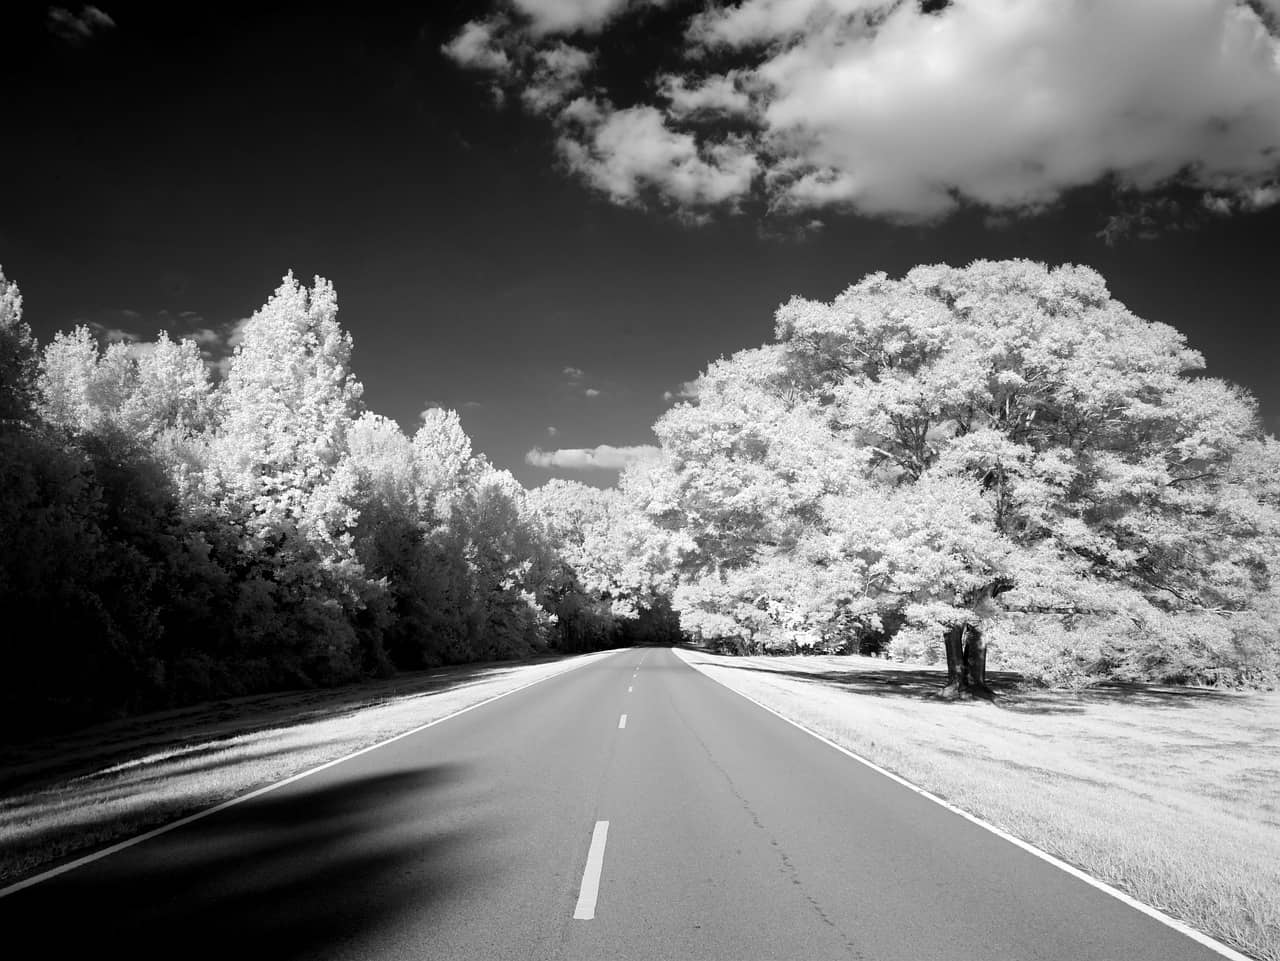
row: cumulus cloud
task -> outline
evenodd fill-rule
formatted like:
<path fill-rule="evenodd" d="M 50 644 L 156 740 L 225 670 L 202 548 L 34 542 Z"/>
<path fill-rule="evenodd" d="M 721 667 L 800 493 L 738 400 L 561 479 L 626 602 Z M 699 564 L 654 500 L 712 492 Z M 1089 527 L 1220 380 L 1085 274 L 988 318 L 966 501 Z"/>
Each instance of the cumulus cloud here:
<path fill-rule="evenodd" d="M 500 40 L 502 22 L 497 20 L 469 21 L 452 41 L 442 46 L 442 52 L 460 66 L 500 73 L 505 73 L 512 67 L 512 63 Z"/>
<path fill-rule="evenodd" d="M 558 429 L 554 426 L 549 426 L 545 429 L 549 437 L 554 438 L 559 434 Z"/>
<path fill-rule="evenodd" d="M 635 461 L 655 456 L 659 448 L 649 445 L 623 446 L 600 445 L 593 448 L 564 449 L 545 451 L 536 447 L 525 454 L 525 462 L 536 467 L 570 470 L 620 470 Z"/>
<path fill-rule="evenodd" d="M 582 369 L 571 366 L 565 366 L 561 372 L 572 381 L 579 381 L 585 376 L 585 372 Z"/>
<path fill-rule="evenodd" d="M 600 396 L 602 392 L 598 389 L 589 387 L 583 391 L 585 397 L 592 398 Z"/>
<path fill-rule="evenodd" d="M 580 90 L 584 76 L 593 66 L 594 54 L 561 40 L 539 47 L 535 46 L 527 30 L 504 15 L 467 22 L 455 37 L 439 49 L 461 67 L 488 73 L 494 78 L 489 88 L 497 103 L 505 100 L 504 86 L 519 85 L 521 102 L 531 113 L 549 113 L 562 106 Z"/>
<path fill-rule="evenodd" d="M 46 16 L 46 25 L 49 32 L 63 41 L 74 46 L 82 46 L 99 33 L 115 28 L 115 21 L 106 13 L 93 5 L 86 5 L 76 14 L 65 8 L 57 6 L 50 7 Z"/>
<path fill-rule="evenodd" d="M 567 165 L 598 190 L 620 204 L 638 203 L 646 186 L 687 208 L 735 202 L 749 191 L 760 164 L 744 138 L 729 136 L 717 142 L 699 143 L 693 134 L 672 129 L 659 109 L 645 105 L 616 110 L 598 103 L 589 106 L 571 105 L 572 117 L 586 120 L 563 131 L 557 145 Z"/>
<path fill-rule="evenodd" d="M 894 6 L 884 0 L 745 0 L 739 4 L 712 8 L 695 16 L 688 27 L 688 38 L 697 46 L 738 48 L 779 43 L 810 33 L 828 29 L 855 16 Z"/>
<path fill-rule="evenodd" d="M 607 23 L 632 5 L 632 0 L 512 0 L 513 7 L 527 19 L 530 32 L 537 36 L 558 33 L 584 32 L 591 33 L 598 31 Z"/>
<path fill-rule="evenodd" d="M 774 213 L 809 219 L 821 209 L 847 210 L 903 222 L 932 222 L 969 203 L 995 214 L 1028 214 L 1044 209 L 1071 189 L 1106 181 L 1122 192 L 1157 193 L 1173 186 L 1205 194 L 1204 212 L 1230 215 L 1280 203 L 1280 2 L 1276 0 L 1053 0 L 955 0 L 942 6 L 901 0 L 753 0 L 705 6 L 686 21 L 683 64 L 652 77 L 651 96 L 617 103 L 604 90 L 572 99 L 583 71 L 540 66 L 542 56 L 557 58 L 549 34 L 603 29 L 629 6 L 624 0 L 513 0 L 522 42 L 541 50 L 519 69 L 535 89 L 525 106 L 552 117 L 564 166 L 617 204 L 641 207 L 655 198 L 702 221 L 712 209 L 736 210 L 750 197 Z"/>
<path fill-rule="evenodd" d="M 1128 0 L 1124 3 L 1027 3 L 1020 0 L 958 0 L 939 14 L 925 14 L 913 3 L 886 9 L 880 18 L 835 15 L 806 20 L 794 40 L 770 51 L 754 72 L 771 92 L 762 113 L 765 136 L 777 156 L 769 177 L 775 203 L 792 209 L 840 205 L 903 220 L 928 220 L 950 212 L 963 200 L 995 208 L 1037 207 L 1052 202 L 1065 190 L 1111 176 L 1122 186 L 1146 191 L 1183 176 L 1219 192 L 1244 188 L 1275 174 L 1273 150 L 1280 146 L 1280 48 L 1251 8 L 1230 0 Z"/>
<path fill-rule="evenodd" d="M 660 77 L 658 85 L 661 93 L 669 102 L 668 114 L 677 118 L 684 118 L 707 115 L 748 115 L 751 110 L 751 100 L 747 93 L 738 88 L 737 71 L 693 81 L 676 74 L 666 74 Z"/>
<path fill-rule="evenodd" d="M 563 104 L 579 89 L 584 74 L 593 66 L 593 54 L 563 42 L 534 53 L 534 65 L 532 75 L 521 93 L 522 102 L 534 113 L 546 113 Z"/>

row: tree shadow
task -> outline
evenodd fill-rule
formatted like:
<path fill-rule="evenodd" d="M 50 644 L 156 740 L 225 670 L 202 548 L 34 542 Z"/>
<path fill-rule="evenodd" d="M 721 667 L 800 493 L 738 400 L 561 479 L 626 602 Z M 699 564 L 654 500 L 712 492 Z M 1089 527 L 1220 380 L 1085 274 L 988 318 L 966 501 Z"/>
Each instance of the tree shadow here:
<path fill-rule="evenodd" d="M 1165 708 L 1191 708 L 1220 703 L 1237 696 L 1229 692 L 1203 688 L 1189 688 L 1109 682 L 1080 690 L 1065 690 L 1045 688 L 1031 683 L 1015 672 L 988 671 L 988 685 L 996 695 L 995 706 L 1017 713 L 1038 714 L 1079 714 L 1096 705 L 1114 703 Z M 901 667 L 882 669 L 853 666 L 847 671 L 808 671 L 752 664 L 735 664 L 720 661 L 718 667 L 781 676 L 867 696 L 903 698 L 925 701 L 935 700 L 947 680 L 942 669 Z"/>
<path fill-rule="evenodd" d="M 1014 686 L 1009 698 L 1001 706 L 1016 713 L 1039 714 L 1078 714 L 1098 705 L 1115 704 L 1166 709 L 1193 709 L 1226 703 L 1238 697 L 1237 693 L 1206 688 L 1140 684 L 1136 683 L 1108 682 L 1078 690 L 1056 690 L 1023 682 Z"/>
<path fill-rule="evenodd" d="M 936 697 L 946 682 L 945 674 L 929 668 L 880 670 L 860 668 L 848 671 L 809 671 L 759 666 L 748 664 L 717 663 L 717 667 L 781 676 L 866 695 L 880 697 L 899 697 L 923 700 Z M 1007 691 L 1018 679 L 1017 675 L 1008 675 L 998 672 L 989 672 L 987 676 L 989 686 L 999 695 Z"/>
<path fill-rule="evenodd" d="M 549 655 L 510 661 L 501 661 L 402 673 L 390 679 L 370 680 L 346 687 L 250 695 L 110 721 L 65 734 L 49 736 L 17 744 L 0 744 L 0 794 L 28 791 L 156 753 L 189 748 L 193 752 L 220 750 L 220 742 L 271 729 L 348 716 L 363 710 L 438 693 L 463 689 L 518 666 L 554 662 L 574 655 Z"/>
<path fill-rule="evenodd" d="M 410 914 L 420 921 L 445 894 L 483 883 L 468 867 L 467 849 L 478 827 L 442 829 L 439 804 L 431 795 L 464 773 L 459 765 L 439 765 L 345 780 L 302 781 L 0 899 L 0 927 L 9 946 L 26 945 L 31 957 L 80 958 L 112 953 L 134 959 L 265 957 L 308 959 L 337 952 L 360 957 L 360 947 L 375 932 L 384 939 Z"/>

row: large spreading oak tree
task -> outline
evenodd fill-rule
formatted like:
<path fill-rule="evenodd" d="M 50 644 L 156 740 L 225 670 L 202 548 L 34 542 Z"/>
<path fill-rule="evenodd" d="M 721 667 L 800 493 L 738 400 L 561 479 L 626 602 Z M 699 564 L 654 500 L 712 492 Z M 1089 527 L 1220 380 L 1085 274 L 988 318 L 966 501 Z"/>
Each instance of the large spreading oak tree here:
<path fill-rule="evenodd" d="M 670 410 L 656 425 L 669 477 L 651 513 L 691 534 L 695 547 L 685 557 L 686 598 L 692 585 L 705 611 L 717 591 L 736 595 L 718 613 L 751 630 L 742 608 L 777 611 L 771 619 L 833 623 L 850 610 L 869 623 L 889 609 L 942 632 L 949 670 L 946 694 L 987 696 L 985 628 L 1009 608 L 1074 616 L 1112 614 L 1140 623 L 1169 614 L 1226 618 L 1245 610 L 1268 585 L 1280 527 L 1275 506 L 1232 467 L 1242 459 L 1275 458 L 1261 436 L 1255 403 L 1241 388 L 1201 375 L 1205 362 L 1171 326 L 1142 320 L 1111 296 L 1100 274 L 1083 266 L 1056 268 L 1021 260 L 916 268 L 901 279 L 872 274 L 827 303 L 795 297 L 777 311 L 775 343 L 715 363 L 697 380 L 695 401 Z M 810 576 L 743 576 L 747 569 L 779 565 L 810 567 Z"/>

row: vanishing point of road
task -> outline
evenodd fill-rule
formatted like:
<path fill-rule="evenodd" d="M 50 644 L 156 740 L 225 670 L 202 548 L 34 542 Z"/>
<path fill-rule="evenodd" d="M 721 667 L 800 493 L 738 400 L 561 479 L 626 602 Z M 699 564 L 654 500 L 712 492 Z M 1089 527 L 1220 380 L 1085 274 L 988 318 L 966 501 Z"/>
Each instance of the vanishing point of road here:
<path fill-rule="evenodd" d="M 618 652 L 1 899 L 0 925 L 8 958 L 248 959 L 633 959 L 862 959 L 866 961 L 1090 961 L 1206 961 L 1221 955 L 844 755 L 707 678 L 665 648 Z"/>

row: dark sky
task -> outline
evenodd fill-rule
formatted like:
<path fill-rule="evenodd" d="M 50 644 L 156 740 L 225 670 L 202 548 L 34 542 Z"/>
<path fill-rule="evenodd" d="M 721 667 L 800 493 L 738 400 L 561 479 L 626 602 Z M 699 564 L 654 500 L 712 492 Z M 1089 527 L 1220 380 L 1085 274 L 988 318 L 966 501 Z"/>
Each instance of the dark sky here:
<path fill-rule="evenodd" d="M 482 76 L 458 68 L 439 49 L 486 6 L 430 2 L 417 11 L 365 3 L 345 17 L 298 5 L 263 14 L 266 5 L 171 8 L 102 1 L 114 27 L 97 23 L 85 35 L 52 30 L 47 5 L 6 5 L 0 16 L 0 266 L 23 290 L 27 319 L 39 337 L 89 321 L 143 335 L 231 325 L 263 303 L 286 270 L 334 281 L 368 404 L 410 429 L 428 401 L 459 409 L 477 448 L 530 485 L 551 475 L 523 461 L 527 449 L 652 443 L 649 426 L 668 405 L 661 397 L 716 357 L 768 339 L 774 308 L 794 293 L 826 300 L 873 269 L 899 274 L 916 264 L 1018 256 L 1091 265 L 1104 273 L 1115 295 L 1141 316 L 1175 325 L 1208 357 L 1209 370 L 1252 389 L 1273 431 L 1280 423 L 1276 282 L 1280 208 L 1165 225 L 1146 240 L 1132 234 L 1110 246 L 1096 235 L 1120 203 L 1106 185 L 1072 191 L 1046 212 L 993 227 L 980 209 L 968 209 L 932 226 L 898 226 L 851 212 L 825 212 L 824 229 L 798 240 L 758 203 L 692 227 L 666 212 L 619 207 L 592 190 L 556 160 L 551 126 L 510 99 L 496 107 Z M 641 62 L 659 41 L 648 35 L 630 52 Z"/>

